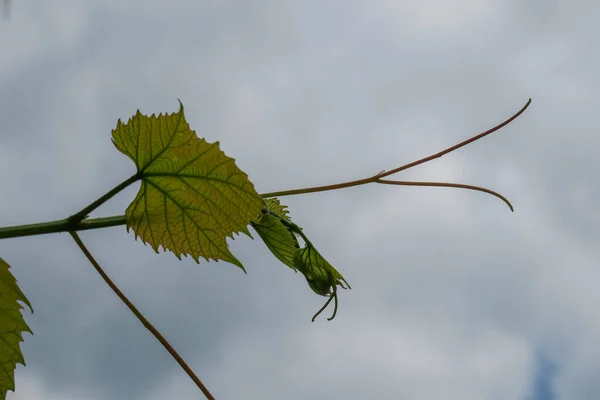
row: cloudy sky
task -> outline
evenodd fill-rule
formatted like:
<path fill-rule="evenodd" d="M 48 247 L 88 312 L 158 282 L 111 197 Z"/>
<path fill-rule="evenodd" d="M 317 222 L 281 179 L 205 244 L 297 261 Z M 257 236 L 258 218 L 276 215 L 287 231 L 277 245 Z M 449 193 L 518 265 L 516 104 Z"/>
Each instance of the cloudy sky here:
<path fill-rule="evenodd" d="M 340 293 L 340 308 L 336 320 L 310 319 L 326 299 L 313 294 L 303 277 L 276 261 L 261 241 L 238 235 L 229 245 L 249 273 L 224 262 L 179 261 L 170 253 L 156 254 L 122 227 L 83 232 L 81 237 L 111 277 L 184 357 L 217 399 L 468 399 L 571 400 L 600 398 L 600 206 L 600 142 L 599 57 L 598 48 L 600 3 L 592 1 L 296 1 L 102 1 L 57 0 L 42 2 L 12 1 L 11 20 L 0 20 L 0 227 L 61 219 L 79 210 L 134 173 L 134 163 L 115 149 L 109 137 L 119 118 L 127 119 L 139 109 L 145 114 L 177 111 L 180 98 L 192 129 L 236 159 L 261 193 L 364 178 L 434 153 L 502 122 L 532 98 L 530 109 L 502 131 L 442 158 L 399 175 L 395 179 L 449 181 L 485 186 L 506 195 L 515 205 L 514 213 L 493 196 L 463 190 L 370 185 L 337 191 L 281 198 L 318 249 L 347 278 L 353 289 Z M 35 311 L 23 313 L 35 335 L 26 334 L 22 347 L 27 365 L 17 367 L 14 400 L 203 399 L 195 385 L 103 282 L 67 233 L 0 240 L 0 257 L 7 261 Z M 140 187 L 137 183 L 100 208 L 93 216 L 121 215 Z"/>

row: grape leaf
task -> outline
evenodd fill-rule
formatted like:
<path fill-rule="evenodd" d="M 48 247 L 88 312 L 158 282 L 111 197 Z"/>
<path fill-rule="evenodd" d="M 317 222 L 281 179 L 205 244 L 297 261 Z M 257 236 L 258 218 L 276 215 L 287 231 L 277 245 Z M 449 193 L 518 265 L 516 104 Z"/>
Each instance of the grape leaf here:
<path fill-rule="evenodd" d="M 281 262 L 295 270 L 300 271 L 305 277 L 309 285 L 314 292 L 323 296 L 330 296 L 335 293 L 335 286 L 338 285 L 345 289 L 344 285 L 350 286 L 340 273 L 321 255 L 299 227 L 290 219 L 285 205 L 280 204 L 279 199 L 266 199 L 266 206 L 259 219 L 252 222 L 253 227 L 269 249 Z M 304 247 L 300 248 L 296 235 L 301 236 L 305 243 Z"/>
<path fill-rule="evenodd" d="M 23 355 L 20 349 L 20 344 L 23 340 L 22 333 L 26 331 L 32 333 L 30 329 L 25 322 L 20 311 L 23 307 L 17 302 L 20 301 L 27 305 L 33 313 L 32 307 L 29 302 L 18 286 L 16 280 L 9 270 L 10 266 L 0 257 L 0 399 L 5 399 L 7 392 L 15 390 L 14 373 L 17 363 L 25 365 Z"/>
<path fill-rule="evenodd" d="M 235 160 L 225 155 L 219 148 L 219 142 L 209 143 L 198 137 L 185 120 L 183 106 L 180 101 L 180 110 L 174 114 L 145 116 L 139 111 L 124 124 L 119 120 L 116 128 L 112 133 L 112 140 L 117 149 L 132 159 L 136 166 L 138 175 L 142 182 L 139 192 L 126 211 L 127 229 L 133 228 L 135 235 L 151 245 L 157 253 L 160 246 L 181 258 L 181 254 L 190 255 L 199 263 L 199 257 L 230 262 L 245 270 L 243 266 L 229 251 L 226 238 L 233 237 L 233 233 L 242 232 L 250 236 L 247 227 L 264 206 L 264 201 L 255 190 L 247 175 L 235 165 Z"/>

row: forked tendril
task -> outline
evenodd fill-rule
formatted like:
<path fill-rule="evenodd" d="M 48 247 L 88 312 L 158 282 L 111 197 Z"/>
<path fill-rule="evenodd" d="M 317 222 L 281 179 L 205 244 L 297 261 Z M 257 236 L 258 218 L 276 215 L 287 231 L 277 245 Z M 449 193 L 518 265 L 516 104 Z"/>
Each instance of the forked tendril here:
<path fill-rule="evenodd" d="M 312 321 L 313 323 L 317 316 L 319 315 L 326 309 L 332 300 L 334 300 L 334 311 L 331 317 L 327 318 L 328 322 L 334 319 L 337 313 L 338 307 L 338 300 L 337 296 L 336 285 L 334 285 L 333 288 L 333 293 L 332 293 L 327 301 L 317 313 L 313 316 Z"/>
<path fill-rule="evenodd" d="M 514 209 L 508 200 L 500 194 L 485 188 L 476 186 L 441 182 L 422 182 L 390 181 L 381 179 L 404 170 L 408 169 L 435 159 L 440 157 L 480 139 L 504 127 L 521 115 L 527 109 L 531 102 L 530 98 L 527 103 L 516 113 L 505 121 L 490 129 L 466 140 L 439 152 L 429 156 L 388 171 L 382 171 L 375 175 L 370 177 L 342 183 L 336 184 L 273 192 L 260 194 L 263 198 L 303 194 L 340 189 L 372 183 L 376 183 L 400 185 L 452 187 L 479 191 L 491 194 L 503 200 L 513 212 Z"/>

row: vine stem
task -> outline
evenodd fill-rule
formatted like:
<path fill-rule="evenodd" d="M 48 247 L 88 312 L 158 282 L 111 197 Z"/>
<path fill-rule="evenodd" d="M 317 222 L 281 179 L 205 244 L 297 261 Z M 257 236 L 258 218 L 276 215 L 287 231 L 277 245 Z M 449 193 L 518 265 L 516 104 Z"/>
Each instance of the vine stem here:
<path fill-rule="evenodd" d="M 180 365 L 203 393 L 207 399 L 211 400 L 215 399 L 206 387 L 187 364 L 184 360 L 162 335 L 143 315 L 116 285 L 103 270 L 91 254 L 75 231 L 69 231 L 69 233 L 90 262 L 106 283 L 112 290 L 139 320 L 153 335 Z"/>
<path fill-rule="evenodd" d="M 433 160 L 465 146 L 494 132 L 509 124 L 523 113 L 531 103 L 531 97 L 524 106 L 514 115 L 497 126 L 437 153 L 386 172 L 386 170 L 367 178 L 342 183 L 320 186 L 271 192 L 261 194 L 262 198 L 278 197 L 327 191 L 340 189 L 372 183 L 409 186 L 425 186 L 448 187 L 479 191 L 490 194 L 502 200 L 513 212 L 514 209 L 510 202 L 502 195 L 494 191 L 478 186 L 445 182 L 419 182 L 386 180 L 382 178 Z M 140 178 L 135 174 L 84 209 L 68 218 L 49 222 L 0 228 L 0 239 L 69 231 L 76 231 L 102 228 L 126 224 L 126 215 L 87 219 L 86 215 L 130 184 Z"/>

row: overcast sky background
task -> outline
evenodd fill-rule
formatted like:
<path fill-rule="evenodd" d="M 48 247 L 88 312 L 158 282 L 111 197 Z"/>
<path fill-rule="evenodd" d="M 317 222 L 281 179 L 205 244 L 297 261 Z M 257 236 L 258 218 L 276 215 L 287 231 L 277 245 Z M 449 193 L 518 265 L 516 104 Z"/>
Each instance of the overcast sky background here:
<path fill-rule="evenodd" d="M 238 236 L 229 245 L 249 274 L 228 263 L 179 261 L 170 253 L 156 254 L 122 227 L 83 232 L 81 237 L 111 277 L 179 351 L 217 399 L 474 399 L 571 400 L 600 398 L 600 206 L 599 72 L 600 3 L 593 1 L 236 1 L 103 1 L 57 0 L 37 2 L 14 1 L 10 20 L 0 22 L 0 227 L 56 220 L 76 212 L 136 172 L 132 161 L 115 149 L 109 137 L 119 118 L 126 120 L 139 109 L 146 114 L 177 111 L 180 97 L 192 129 L 210 142 L 218 141 L 261 193 L 359 179 L 429 155 L 500 123 L 533 98 L 532 105 L 519 119 L 492 136 L 435 161 L 398 175 L 395 179 L 449 181 L 485 186 L 506 195 L 515 205 L 514 215 L 499 199 L 481 193 L 452 189 L 371 185 L 331 192 L 281 198 L 318 249 L 345 276 L 353 289 L 341 292 L 337 319 L 327 323 L 331 308 L 313 324 L 310 319 L 326 299 L 313 294 L 303 277 L 276 261 L 261 241 Z M 67 233 L 0 240 L 0 253 L 35 309 L 23 314 L 35 335 L 25 334 L 22 347 L 27 365 L 17 367 L 14 400 L 203 399 L 196 386 L 104 283 Z M 93 216 L 121 215 L 140 187 L 136 183 L 98 210 Z"/>

